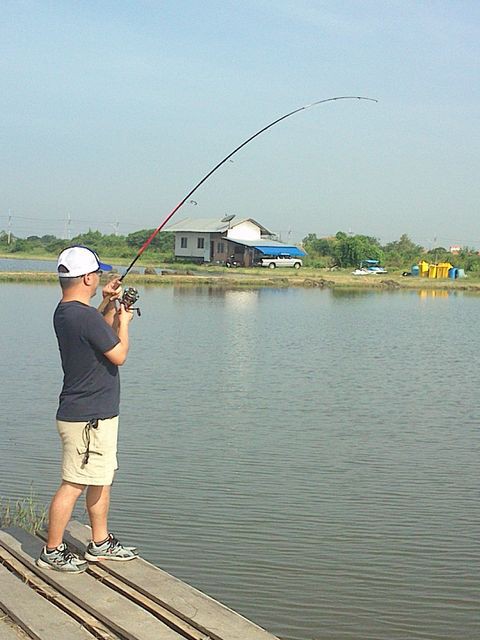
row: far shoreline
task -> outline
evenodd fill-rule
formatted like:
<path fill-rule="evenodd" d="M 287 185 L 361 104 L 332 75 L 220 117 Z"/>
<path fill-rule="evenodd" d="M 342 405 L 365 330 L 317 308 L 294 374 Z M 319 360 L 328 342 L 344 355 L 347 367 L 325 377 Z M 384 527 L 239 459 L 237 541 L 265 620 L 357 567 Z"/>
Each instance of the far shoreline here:
<path fill-rule="evenodd" d="M 128 275 L 128 285 L 201 287 L 205 286 L 219 288 L 261 288 L 266 287 L 287 288 L 291 287 L 388 291 L 397 290 L 460 292 L 469 292 L 480 293 L 480 280 L 476 278 L 448 279 L 431 279 L 411 276 L 407 278 L 397 273 L 365 276 L 353 276 L 350 272 L 340 271 L 331 272 L 322 269 L 282 270 L 254 272 L 250 270 L 221 270 L 192 273 L 185 269 L 175 271 L 174 269 L 162 270 L 158 268 L 156 274 L 146 274 L 132 271 Z M 0 272 L 0 283 L 24 283 L 29 284 L 58 283 L 58 276 L 53 272 L 11 272 Z"/>

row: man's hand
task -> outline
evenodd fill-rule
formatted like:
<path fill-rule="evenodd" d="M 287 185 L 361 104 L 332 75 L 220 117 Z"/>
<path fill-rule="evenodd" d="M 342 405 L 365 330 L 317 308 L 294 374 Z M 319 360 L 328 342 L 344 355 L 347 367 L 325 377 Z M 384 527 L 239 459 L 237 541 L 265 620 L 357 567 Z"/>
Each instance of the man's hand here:
<path fill-rule="evenodd" d="M 104 299 L 109 298 L 111 302 L 120 298 L 122 294 L 122 290 L 120 278 L 116 277 L 108 282 L 102 289 L 102 295 Z"/>
<path fill-rule="evenodd" d="M 122 295 L 122 290 L 120 278 L 116 277 L 111 280 L 103 287 L 102 292 L 103 299 L 98 308 L 98 310 L 103 315 L 106 322 L 111 326 L 113 326 L 116 312 L 116 305 L 115 301 L 119 299 Z"/>
<path fill-rule="evenodd" d="M 120 304 L 116 314 L 118 319 L 118 325 L 121 326 L 128 325 L 133 318 L 134 314 L 129 308 L 126 308 L 124 304 Z"/>

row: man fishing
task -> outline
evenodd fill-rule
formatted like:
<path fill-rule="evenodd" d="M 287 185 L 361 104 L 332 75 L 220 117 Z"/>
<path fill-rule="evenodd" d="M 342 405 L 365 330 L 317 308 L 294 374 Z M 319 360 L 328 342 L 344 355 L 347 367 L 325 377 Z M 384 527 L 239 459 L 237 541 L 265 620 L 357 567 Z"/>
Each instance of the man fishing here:
<path fill-rule="evenodd" d="M 86 560 L 95 561 L 100 559 L 129 560 L 137 558 L 135 548 L 125 547 L 108 531 L 107 520 L 109 506 L 110 488 L 116 468 L 116 447 L 118 422 L 119 388 L 118 366 L 124 364 L 128 351 L 128 327 L 133 315 L 126 303 L 117 307 L 116 301 L 120 296 L 120 284 L 155 237 L 173 216 L 209 177 L 242 148 L 271 127 L 295 114 L 317 105 L 340 100 L 368 100 L 377 103 L 376 99 L 358 96 L 337 96 L 302 106 L 278 118 L 255 133 L 239 145 L 208 172 L 188 193 L 144 242 L 122 276 L 103 287 L 104 300 L 97 311 L 88 304 L 96 291 L 102 270 L 111 270 L 111 266 L 101 264 L 96 253 L 85 247 L 69 247 L 60 254 L 57 267 L 63 295 L 54 315 L 54 325 L 59 345 L 64 373 L 64 382 L 57 414 L 57 425 L 63 444 L 63 459 L 62 482 L 50 505 L 48 541 L 36 563 L 40 566 L 76 573 L 86 570 L 87 563 L 70 552 L 63 541 L 63 535 L 77 500 L 87 486 L 86 501 L 92 529 L 92 539 L 85 554 Z"/>
<path fill-rule="evenodd" d="M 108 516 L 111 486 L 117 465 L 117 440 L 120 388 L 118 367 L 125 363 L 129 347 L 129 325 L 134 313 L 120 301 L 121 290 L 119 278 L 111 280 L 102 290 L 104 300 L 102 313 L 90 305 L 90 300 L 96 293 L 102 272 L 111 270 L 112 266 L 101 263 L 95 252 L 81 245 L 66 248 L 59 256 L 57 266 L 62 297 L 54 313 L 54 327 L 58 342 L 64 376 L 56 419 L 63 447 L 62 482 L 51 502 L 49 513 L 48 539 L 37 561 L 38 566 L 71 573 L 85 572 L 89 561 L 108 560 L 126 561 L 137 558 L 136 548 L 123 546 L 108 529 Z M 92 529 L 92 539 L 85 553 L 85 560 L 72 553 L 63 541 L 64 531 L 71 517 L 75 504 L 85 489 L 87 509 Z"/>

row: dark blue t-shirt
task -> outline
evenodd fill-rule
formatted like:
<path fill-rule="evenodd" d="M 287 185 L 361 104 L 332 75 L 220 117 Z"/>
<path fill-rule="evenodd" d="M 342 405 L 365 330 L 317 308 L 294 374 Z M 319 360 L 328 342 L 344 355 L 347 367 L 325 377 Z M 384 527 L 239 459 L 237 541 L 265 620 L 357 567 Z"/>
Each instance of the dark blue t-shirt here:
<path fill-rule="evenodd" d="M 59 303 L 54 314 L 54 327 L 58 342 L 64 375 L 63 387 L 60 395 L 57 419 L 74 422 L 109 418 L 119 414 L 120 387 L 118 367 L 109 361 L 103 354 L 120 342 L 116 333 L 105 321 L 102 315 L 94 308 L 77 301 Z"/>

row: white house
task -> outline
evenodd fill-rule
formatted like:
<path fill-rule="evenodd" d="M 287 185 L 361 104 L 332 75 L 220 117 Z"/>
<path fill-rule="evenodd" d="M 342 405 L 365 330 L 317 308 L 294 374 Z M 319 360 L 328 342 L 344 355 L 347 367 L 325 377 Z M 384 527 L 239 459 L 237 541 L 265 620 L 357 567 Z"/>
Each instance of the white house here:
<path fill-rule="evenodd" d="M 167 231 L 175 232 L 175 257 L 201 262 L 224 262 L 233 254 L 238 262 L 247 266 L 252 265 L 255 245 L 267 242 L 279 244 L 273 240 L 274 234 L 252 218 L 246 218 L 235 221 L 233 216 L 228 216 L 220 220 L 213 218 L 187 218 L 166 227 Z"/>

